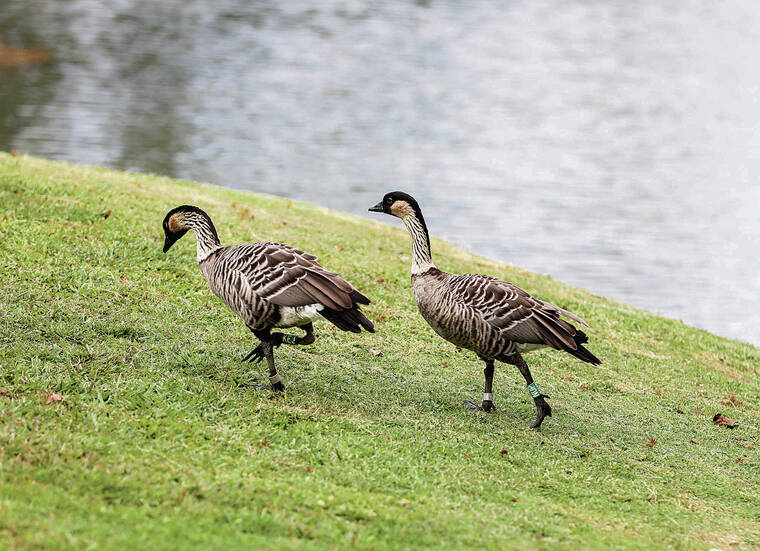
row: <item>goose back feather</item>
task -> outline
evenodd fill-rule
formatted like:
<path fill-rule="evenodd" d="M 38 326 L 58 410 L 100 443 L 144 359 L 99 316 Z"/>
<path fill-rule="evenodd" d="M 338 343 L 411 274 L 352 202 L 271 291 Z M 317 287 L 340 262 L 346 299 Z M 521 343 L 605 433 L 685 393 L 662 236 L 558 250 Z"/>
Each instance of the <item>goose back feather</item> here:
<path fill-rule="evenodd" d="M 249 327 L 254 330 L 269 326 L 278 326 L 283 319 L 283 308 L 289 308 L 288 312 L 317 312 L 323 317 L 330 319 L 330 312 L 335 312 L 341 319 L 347 316 L 347 322 L 351 327 L 359 325 L 369 331 L 373 330 L 372 324 L 361 314 L 340 314 L 347 310 L 356 310 L 360 304 L 369 304 L 369 300 L 344 279 L 319 265 L 317 257 L 285 244 L 269 242 L 223 247 L 200 263 L 200 267 L 213 292 L 223 300 L 230 308 L 241 316 Z"/>

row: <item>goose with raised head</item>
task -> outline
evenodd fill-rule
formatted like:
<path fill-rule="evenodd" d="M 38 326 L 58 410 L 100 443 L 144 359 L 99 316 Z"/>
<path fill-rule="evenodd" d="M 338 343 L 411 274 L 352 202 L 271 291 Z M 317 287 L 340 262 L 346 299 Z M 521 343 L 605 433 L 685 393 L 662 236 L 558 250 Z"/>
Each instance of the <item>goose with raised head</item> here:
<path fill-rule="evenodd" d="M 526 381 L 527 388 L 537 408 L 537 417 L 531 428 L 537 428 L 552 411 L 546 400 L 548 396 L 542 394 L 521 354 L 547 346 L 564 351 L 588 363 L 601 364 L 600 360 L 583 346 L 589 340 L 584 333 L 566 321 L 562 317 L 583 325 L 587 325 L 580 317 L 560 307 L 533 297 L 518 286 L 486 275 L 476 274 L 452 274 L 441 271 L 433 263 L 427 226 L 417 201 L 410 195 L 397 191 L 386 194 L 381 202 L 368 210 L 396 216 L 402 220 L 410 234 L 412 251 L 411 283 L 415 299 L 422 316 L 438 335 L 459 347 L 474 351 L 484 363 L 485 388 L 481 405 L 465 402 L 471 407 L 488 411 L 493 411 L 493 377 L 495 360 L 516 366 Z"/>
<path fill-rule="evenodd" d="M 315 342 L 313 322 L 323 317 L 344 331 L 361 332 L 361 328 L 374 333 L 373 325 L 360 310 L 360 305 L 370 304 L 369 299 L 338 275 L 320 266 L 315 256 L 281 243 L 269 242 L 228 246 L 222 246 L 213 223 L 208 215 L 198 207 L 183 205 L 169 211 L 162 222 L 165 234 L 164 253 L 189 230 L 195 231 L 197 244 L 197 259 L 201 271 L 214 293 L 234 312 L 238 314 L 261 343 L 242 359 L 259 362 L 266 357 L 272 390 L 281 391 L 285 389 L 275 366 L 273 350 L 283 343 L 305 345 Z M 306 331 L 304 336 L 288 335 L 271 329 L 297 327 Z"/>

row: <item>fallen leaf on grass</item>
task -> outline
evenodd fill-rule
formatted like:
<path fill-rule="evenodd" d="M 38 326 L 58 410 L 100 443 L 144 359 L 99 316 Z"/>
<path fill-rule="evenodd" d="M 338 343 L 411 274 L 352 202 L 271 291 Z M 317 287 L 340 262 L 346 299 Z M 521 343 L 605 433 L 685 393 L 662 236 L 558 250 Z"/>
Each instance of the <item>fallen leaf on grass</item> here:
<path fill-rule="evenodd" d="M 691 441 L 690 439 L 690 443 L 693 444 L 698 445 L 698 441 L 697 443 L 696 441 L 692 439 Z"/>
<path fill-rule="evenodd" d="M 473 460 L 475 459 L 466 452 L 463 452 L 464 455 L 471 460 L 475 461 Z"/>
<path fill-rule="evenodd" d="M 48 393 L 45 403 L 47 405 L 53 402 L 63 402 L 64 398 L 62 394 L 60 393 Z"/>
<path fill-rule="evenodd" d="M 729 419 L 725 417 L 720 413 L 716 413 L 713 417 L 713 421 L 715 424 L 727 426 L 727 427 L 732 429 L 739 425 L 733 420 Z"/>
<path fill-rule="evenodd" d="M 383 354 L 383 352 L 379 350 L 375 349 L 368 349 L 368 352 L 373 356 L 377 356 L 375 357 L 382 356 Z"/>
<path fill-rule="evenodd" d="M 508 454 L 508 450 L 504 449 L 503 449 L 499 451 L 501 455 L 506 455 Z"/>
<path fill-rule="evenodd" d="M 645 444 L 646 446 L 650 447 L 654 447 L 657 441 L 653 437 L 649 437 Z"/>
<path fill-rule="evenodd" d="M 682 409 L 678 409 L 675 411 L 679 414 L 684 414 L 684 411 Z"/>
<path fill-rule="evenodd" d="M 106 219 L 110 217 L 112 211 L 110 210 L 109 210 L 102 214 L 102 215 L 104 219 Z"/>
<path fill-rule="evenodd" d="M 743 441 L 746 441 L 747 439 L 743 437 L 739 436 L 735 436 L 735 439 Z"/>
<path fill-rule="evenodd" d="M 4 390 L 0 390 L 0 397 L 13 397 L 15 396 L 15 392 L 11 390 L 10 390 L 2 389 Z"/>

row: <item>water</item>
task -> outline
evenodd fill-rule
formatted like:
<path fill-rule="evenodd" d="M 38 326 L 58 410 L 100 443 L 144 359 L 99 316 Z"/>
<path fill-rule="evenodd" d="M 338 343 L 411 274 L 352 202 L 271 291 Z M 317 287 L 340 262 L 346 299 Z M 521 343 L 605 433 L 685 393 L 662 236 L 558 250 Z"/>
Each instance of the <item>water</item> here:
<path fill-rule="evenodd" d="M 0 69 L 0 148 L 52 158 L 169 175 L 297 198 L 362 215 L 388 190 L 407 190 L 420 200 L 432 233 L 474 250 L 720 334 L 760 344 L 760 215 L 760 64 L 760 12 L 752 0 L 665 2 L 647 1 L 362 2 L 323 0 L 311 4 L 238 0 L 122 0 L 105 3 L 94 0 L 5 0 L 0 15 L 0 43 L 52 49 L 53 62 Z"/>

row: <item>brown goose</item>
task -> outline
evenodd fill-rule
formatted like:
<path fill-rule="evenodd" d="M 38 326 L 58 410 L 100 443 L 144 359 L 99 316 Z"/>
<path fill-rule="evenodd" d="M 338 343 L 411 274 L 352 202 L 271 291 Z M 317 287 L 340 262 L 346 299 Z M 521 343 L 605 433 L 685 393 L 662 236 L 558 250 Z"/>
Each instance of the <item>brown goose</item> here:
<path fill-rule="evenodd" d="M 537 407 L 537 418 L 531 428 L 539 428 L 545 416 L 551 416 L 551 408 L 535 382 L 521 354 L 540 348 L 550 347 L 567 352 L 588 363 L 601 364 L 600 360 L 582 345 L 589 340 L 584 333 L 562 319 L 563 316 L 583 325 L 587 325 L 581 318 L 557 306 L 533 297 L 517 286 L 489 276 L 477 274 L 450 274 L 437 269 L 432 260 L 428 231 L 417 200 L 407 194 L 399 191 L 386 194 L 381 202 L 368 210 L 397 216 L 403 221 L 411 236 L 412 254 L 411 280 L 415 299 L 422 316 L 439 336 L 458 346 L 474 351 L 485 363 L 485 388 L 481 406 L 466 401 L 469 406 L 488 411 L 493 409 L 493 383 L 494 359 L 516 366 L 526 380 L 527 387 Z"/>
<path fill-rule="evenodd" d="M 221 245 L 215 228 L 209 216 L 202 210 L 194 206 L 183 205 L 169 211 L 163 222 L 165 236 L 164 253 L 189 230 L 194 230 L 197 238 L 197 258 L 201 271 L 215 294 L 241 317 L 261 343 L 242 360 L 259 362 L 266 357 L 273 390 L 282 392 L 285 388 L 275 367 L 273 349 L 283 343 L 305 345 L 313 343 L 315 339 L 312 322 L 324 317 L 342 330 L 360 333 L 361 327 L 370 332 L 374 332 L 373 324 L 359 311 L 359 304 L 370 304 L 370 300 L 338 275 L 321 267 L 314 256 L 284 244 L 273 242 L 265 242 L 225 247 Z M 300 327 L 307 333 L 303 337 L 270 331 L 274 328 Z"/>

